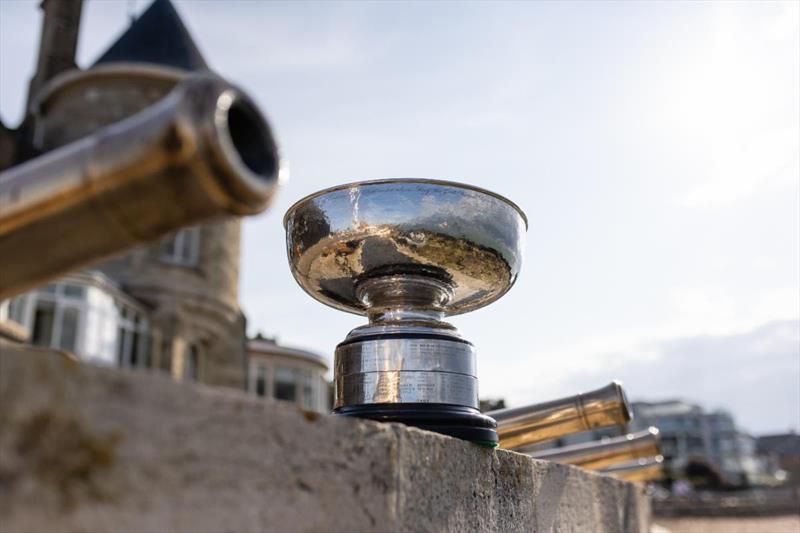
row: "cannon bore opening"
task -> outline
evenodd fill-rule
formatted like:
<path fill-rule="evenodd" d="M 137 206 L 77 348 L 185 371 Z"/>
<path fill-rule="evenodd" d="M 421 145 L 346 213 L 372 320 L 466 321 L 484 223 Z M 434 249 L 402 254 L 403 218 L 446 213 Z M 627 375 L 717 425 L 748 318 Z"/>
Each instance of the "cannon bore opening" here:
<path fill-rule="evenodd" d="M 252 104 L 240 98 L 236 98 L 227 111 L 227 125 L 232 144 L 243 164 L 252 172 L 259 177 L 270 182 L 277 179 L 278 173 L 277 147 L 268 127 L 259 113 Z"/>

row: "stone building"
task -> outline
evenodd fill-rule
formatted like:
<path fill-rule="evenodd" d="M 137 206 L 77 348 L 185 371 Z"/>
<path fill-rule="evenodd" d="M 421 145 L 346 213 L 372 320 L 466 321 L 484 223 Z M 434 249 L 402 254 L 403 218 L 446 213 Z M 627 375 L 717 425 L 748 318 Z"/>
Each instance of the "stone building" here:
<path fill-rule="evenodd" d="M 530 449 L 538 450 L 584 443 L 616 437 L 632 432 L 641 431 L 653 426 L 659 429 L 660 445 L 668 480 L 689 478 L 699 485 L 738 487 L 779 484 L 781 481 L 774 463 L 757 449 L 757 439 L 739 428 L 731 414 L 721 410 L 709 412 L 698 405 L 679 400 L 666 400 L 655 402 L 632 402 L 633 419 L 628 425 L 603 428 L 573 434 L 538 444 Z"/>
<path fill-rule="evenodd" d="M 637 430 L 656 425 L 660 429 L 662 451 L 667 469 L 674 478 L 689 477 L 695 484 L 711 486 L 743 487 L 761 485 L 771 485 L 779 483 L 771 464 L 758 454 L 755 437 L 738 427 L 732 415 L 724 410 L 707 411 L 700 406 L 678 400 L 669 400 L 658 402 L 634 402 L 631 407 L 635 415 L 630 427 Z"/>
<path fill-rule="evenodd" d="M 74 351 L 78 357 L 123 366 L 147 366 L 167 371 L 178 379 L 194 379 L 208 384 L 245 388 L 247 381 L 245 319 L 238 303 L 240 241 L 240 220 L 231 218 L 182 230 L 163 240 L 138 249 L 83 272 L 0 305 L 0 332 L 10 337 Z M 209 68 L 170 0 L 156 0 L 87 70 L 78 69 L 73 62 L 82 4 L 80 0 L 44 0 L 44 21 L 37 71 L 32 82 L 26 121 L 15 132 L 2 127 L 3 156 L 20 163 L 27 152 L 18 148 L 32 146 L 33 155 L 52 150 L 134 114 L 165 96 L 183 77 Z M 97 339 L 95 315 L 102 310 L 104 317 L 102 341 Z"/>
<path fill-rule="evenodd" d="M 757 438 L 757 449 L 759 454 L 773 462 L 777 468 L 779 468 L 788 474 L 788 478 L 791 484 L 796 487 L 800 487 L 800 434 L 794 432 L 789 433 L 766 435 Z"/>
<path fill-rule="evenodd" d="M 632 407 L 634 418 L 631 425 L 637 428 L 652 426 L 658 427 L 660 432 L 662 453 L 665 461 L 665 468 L 674 473 L 689 473 L 690 469 L 706 468 L 712 477 L 718 478 L 720 483 L 725 481 L 729 484 L 741 484 L 745 481 L 741 466 L 740 455 L 736 447 L 738 432 L 730 415 L 723 412 L 706 413 L 700 406 L 676 400 L 659 402 L 634 402 Z"/>
<path fill-rule="evenodd" d="M 328 365 L 324 358 L 312 352 L 280 345 L 274 339 L 266 338 L 259 334 L 248 342 L 249 377 L 248 390 L 256 396 L 272 398 L 296 403 L 305 409 L 322 413 L 330 411 L 331 405 L 331 396 L 327 379 Z"/>

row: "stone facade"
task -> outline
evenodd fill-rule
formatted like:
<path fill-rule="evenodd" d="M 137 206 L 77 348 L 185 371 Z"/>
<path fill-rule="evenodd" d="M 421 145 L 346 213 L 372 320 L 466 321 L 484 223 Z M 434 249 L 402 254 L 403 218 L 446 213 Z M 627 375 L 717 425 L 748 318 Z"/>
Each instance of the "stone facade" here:
<path fill-rule="evenodd" d="M 95 267 L 148 310 L 148 361 L 178 379 L 191 378 L 205 383 L 244 389 L 247 383 L 245 320 L 238 302 L 240 242 L 240 220 L 231 218 L 183 230 L 161 241 L 140 248 Z M 31 85 L 27 124 L 18 134 L 32 132 L 30 142 L 37 153 L 54 150 L 137 113 L 161 99 L 194 69 L 207 69 L 205 63 L 174 8 L 167 0 L 156 0 L 108 50 L 94 66 L 82 71 L 62 57 L 67 49 L 74 49 L 81 6 L 79 0 L 67 0 L 62 3 L 44 2 L 45 22 L 37 73 Z M 19 325 L 7 320 L 9 302 L 0 302 L 0 334 L 24 340 L 15 327 Z M 27 334 L 31 333 L 37 324 L 35 312 L 28 315 Z M 10 151 L 3 140 L 1 156 Z M 66 29 L 60 27 L 67 18 L 72 26 Z"/>

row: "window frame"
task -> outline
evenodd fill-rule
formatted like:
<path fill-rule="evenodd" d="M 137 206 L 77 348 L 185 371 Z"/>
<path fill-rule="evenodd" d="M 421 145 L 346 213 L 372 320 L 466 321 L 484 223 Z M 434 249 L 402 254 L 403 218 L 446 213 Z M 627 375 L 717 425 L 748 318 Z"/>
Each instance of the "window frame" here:
<path fill-rule="evenodd" d="M 201 352 L 197 342 L 187 343 L 185 349 L 181 379 L 182 381 L 201 382 Z"/>
<path fill-rule="evenodd" d="M 159 247 L 159 259 L 166 263 L 178 266 L 189 267 L 196 267 L 200 262 L 200 249 L 201 233 L 199 225 L 187 228 L 184 228 L 162 240 Z"/>
<path fill-rule="evenodd" d="M 275 365 L 272 379 L 272 397 L 279 400 L 292 402 L 300 405 L 299 397 L 302 392 L 299 386 L 297 369 L 291 366 Z M 278 396 L 279 387 L 286 390 L 290 384 L 292 389 L 291 398 L 283 398 Z"/>
<path fill-rule="evenodd" d="M 29 293 L 25 293 L 0 303 L 0 320 L 12 322 L 21 326 L 26 329 L 30 329 L 30 319 L 32 304 L 31 306 L 32 299 Z M 13 315 L 18 314 L 18 316 Z"/>
<path fill-rule="evenodd" d="M 119 299 L 115 297 L 114 304 L 117 311 L 116 321 L 117 331 L 117 367 L 122 368 L 147 368 L 148 337 L 149 324 L 146 318 L 140 312 Z M 133 363 L 134 348 L 136 352 L 136 364 Z M 119 343 L 123 343 L 121 349 Z"/>
<path fill-rule="evenodd" d="M 36 313 L 42 303 L 52 305 L 53 309 L 52 325 L 49 332 L 49 341 L 45 344 L 38 344 L 55 349 L 65 350 L 77 355 L 82 352 L 84 333 L 84 326 L 86 318 L 87 308 L 86 287 L 72 283 L 67 282 L 51 284 L 35 292 L 32 303 L 28 303 L 28 319 L 30 323 L 30 336 L 32 344 L 36 335 L 35 321 Z M 66 309 L 75 311 L 77 315 L 75 326 L 74 346 L 70 348 L 62 346 L 62 339 L 64 314 Z M 82 287 L 81 296 L 67 295 L 65 290 L 66 286 L 75 287 Z"/>

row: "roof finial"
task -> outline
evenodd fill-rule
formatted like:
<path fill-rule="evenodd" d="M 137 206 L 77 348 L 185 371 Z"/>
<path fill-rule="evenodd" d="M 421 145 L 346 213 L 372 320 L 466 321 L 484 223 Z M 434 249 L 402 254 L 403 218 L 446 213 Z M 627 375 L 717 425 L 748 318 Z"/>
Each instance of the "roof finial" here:
<path fill-rule="evenodd" d="M 128 8 L 128 14 L 129 22 L 131 25 L 135 22 L 136 18 L 135 7 L 136 9 L 136 0 L 128 0 L 127 4 Z"/>

